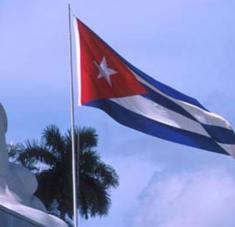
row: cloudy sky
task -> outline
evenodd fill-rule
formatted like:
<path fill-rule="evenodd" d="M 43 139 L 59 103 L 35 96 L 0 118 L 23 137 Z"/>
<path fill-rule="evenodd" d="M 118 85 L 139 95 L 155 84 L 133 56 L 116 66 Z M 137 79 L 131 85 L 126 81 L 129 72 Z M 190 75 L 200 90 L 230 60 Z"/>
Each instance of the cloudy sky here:
<path fill-rule="evenodd" d="M 234 22 L 235 1 L 229 0 L 149 0 L 144 1 L 72 0 L 71 5 L 74 13 L 123 56 L 136 66 L 158 80 L 196 98 L 210 110 L 220 114 L 235 125 L 234 92 L 235 39 Z M 104 160 L 115 168 L 120 178 L 120 187 L 112 192 L 112 206 L 108 216 L 80 222 L 82 226 L 90 227 L 96 225 L 96 227 L 112 226 L 125 227 L 180 227 L 184 226 L 197 227 L 235 227 L 235 160 L 229 157 L 163 141 L 122 126 L 115 122 L 102 112 L 93 108 L 83 107 L 76 110 L 76 124 L 95 127 L 99 135 L 98 151 Z M 1 101 L 7 110 L 9 121 L 8 142 L 21 142 L 29 138 L 38 138 L 43 128 L 52 123 L 57 124 L 63 131 L 69 127 L 69 75 L 67 2 L 60 0 L 40 0 L 36 1 L 26 0 L 0 0 L 0 73 L 1 77 L 0 90 Z"/>

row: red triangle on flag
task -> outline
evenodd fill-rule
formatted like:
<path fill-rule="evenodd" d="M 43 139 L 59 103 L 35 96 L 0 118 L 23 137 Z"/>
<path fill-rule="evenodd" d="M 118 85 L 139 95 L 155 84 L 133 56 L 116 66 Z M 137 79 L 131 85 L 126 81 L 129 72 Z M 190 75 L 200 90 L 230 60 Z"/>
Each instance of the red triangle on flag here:
<path fill-rule="evenodd" d="M 81 85 L 81 104 L 86 104 L 92 101 L 103 99 L 116 98 L 136 95 L 145 93 L 144 87 L 140 84 L 133 74 L 122 61 L 117 54 L 113 51 L 93 32 L 85 25 L 81 21 L 77 19 L 76 21 L 76 25 L 79 32 L 80 46 L 80 53 L 81 77 L 80 81 Z"/>

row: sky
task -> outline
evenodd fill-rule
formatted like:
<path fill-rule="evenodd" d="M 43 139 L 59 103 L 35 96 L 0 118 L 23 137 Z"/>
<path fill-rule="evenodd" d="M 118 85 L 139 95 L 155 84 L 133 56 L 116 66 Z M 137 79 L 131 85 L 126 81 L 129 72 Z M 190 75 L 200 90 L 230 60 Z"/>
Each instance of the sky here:
<path fill-rule="evenodd" d="M 156 79 L 186 94 L 196 98 L 208 109 L 221 115 L 235 125 L 234 92 L 235 39 L 234 22 L 235 1 L 230 0 L 149 0 L 143 1 L 125 0 L 111 1 L 71 0 L 72 12 L 131 63 Z M 114 167 L 119 176 L 120 186 L 112 192 L 112 206 L 107 217 L 80 221 L 80 226 L 92 227 L 114 226 L 123 227 L 180 227 L 184 226 L 199 227 L 233 227 L 235 223 L 234 211 L 235 197 L 235 160 L 230 157 L 180 145 L 158 139 L 125 127 L 117 123 L 100 110 L 87 107 L 76 107 L 76 125 L 95 127 L 99 136 L 99 143 L 97 150 L 104 161 Z M 15 143 L 40 137 L 43 128 L 50 124 L 57 124 L 63 131 L 70 127 L 69 110 L 69 68 L 68 23 L 67 1 L 57 0 L 48 1 L 44 0 L 33 1 L 27 0 L 1 0 L 0 5 L 0 101 L 5 107 L 8 115 L 9 127 L 6 141 Z"/>

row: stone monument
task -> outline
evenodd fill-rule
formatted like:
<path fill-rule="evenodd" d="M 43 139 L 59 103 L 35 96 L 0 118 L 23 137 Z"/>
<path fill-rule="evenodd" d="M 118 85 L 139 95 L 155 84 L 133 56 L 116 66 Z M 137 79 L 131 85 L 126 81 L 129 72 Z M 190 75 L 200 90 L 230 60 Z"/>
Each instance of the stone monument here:
<path fill-rule="evenodd" d="M 8 125 L 6 112 L 0 102 L 0 227 L 16 227 L 46 226 L 51 227 L 55 226 L 58 227 L 67 227 L 67 224 L 58 218 L 52 215 L 48 214 L 44 205 L 34 194 L 36 190 L 38 185 L 37 180 L 34 174 L 27 169 L 19 165 L 8 162 L 8 155 L 5 135 L 7 131 Z"/>

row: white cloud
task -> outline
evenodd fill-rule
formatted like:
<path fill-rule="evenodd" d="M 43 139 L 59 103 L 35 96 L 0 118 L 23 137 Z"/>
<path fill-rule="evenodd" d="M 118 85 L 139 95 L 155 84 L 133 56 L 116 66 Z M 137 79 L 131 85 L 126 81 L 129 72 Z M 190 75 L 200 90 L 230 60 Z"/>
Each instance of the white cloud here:
<path fill-rule="evenodd" d="M 172 174 L 159 177 L 155 175 L 141 197 L 130 224 L 131 227 L 156 227 L 180 227 L 184 226 L 197 227 L 231 227 L 235 226 L 235 218 L 234 214 L 235 206 L 235 180 L 227 170 L 221 168 L 216 170 L 215 169 L 205 169 L 198 172 Z"/>
<path fill-rule="evenodd" d="M 91 227 L 96 226 L 96 227 L 111 226 L 125 226 L 125 223 L 129 221 L 130 215 L 132 214 L 133 210 L 138 203 L 138 198 L 141 193 L 145 187 L 151 179 L 151 177 L 154 172 L 159 173 L 163 169 L 163 165 L 157 164 L 150 161 L 148 157 L 144 157 L 144 155 L 128 155 L 124 156 L 117 153 L 115 156 L 117 158 L 112 157 L 111 159 L 107 158 L 102 158 L 105 162 L 110 164 L 117 172 L 119 176 L 119 180 L 120 186 L 116 189 L 112 190 L 111 195 L 112 204 L 107 217 L 99 218 L 99 217 L 87 220 L 81 220 L 81 226 Z"/>

